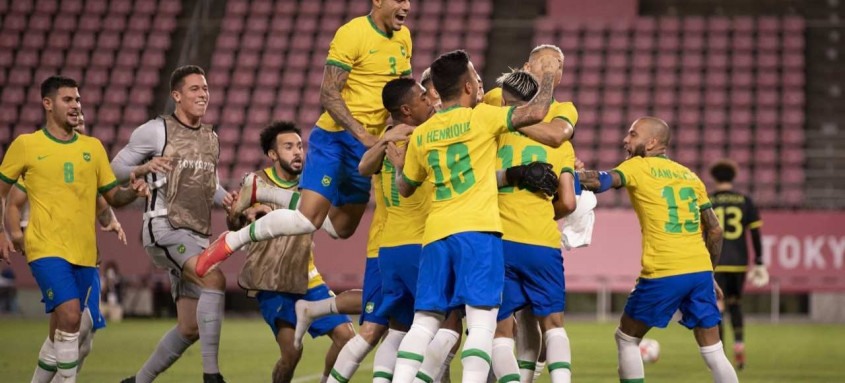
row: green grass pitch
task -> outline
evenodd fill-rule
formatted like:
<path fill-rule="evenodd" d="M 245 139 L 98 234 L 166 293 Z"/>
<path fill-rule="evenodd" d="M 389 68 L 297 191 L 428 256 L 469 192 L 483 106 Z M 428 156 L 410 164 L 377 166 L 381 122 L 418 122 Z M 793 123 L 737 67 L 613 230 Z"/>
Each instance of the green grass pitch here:
<path fill-rule="evenodd" d="M 746 328 L 748 365 L 739 375 L 741 382 L 845 382 L 845 348 L 842 343 L 845 338 L 845 325 L 791 324 L 776 325 L 752 323 Z M 133 374 L 143 363 L 163 333 L 175 324 L 175 320 L 130 320 L 112 324 L 97 334 L 92 354 L 85 363 L 79 382 L 119 382 L 121 378 Z M 232 319 L 224 323 L 221 345 L 221 368 L 229 383 L 268 382 L 273 365 L 278 357 L 278 349 L 267 326 L 259 319 Z M 613 339 L 614 323 L 601 324 L 583 321 L 571 321 L 566 325 L 572 344 L 574 382 L 617 382 L 615 345 Z M 646 365 L 647 382 L 707 382 L 711 380 L 690 332 L 675 323 L 664 330 L 655 330 L 648 335 L 661 343 L 661 355 L 658 363 Z M 24 382 L 29 380 L 36 362 L 38 350 L 47 331 L 47 322 L 35 320 L 0 319 L 0 382 Z M 294 382 L 317 382 L 322 371 L 324 353 L 329 344 L 325 339 L 308 340 Z M 199 344 L 194 344 L 174 366 L 159 378 L 157 382 L 199 382 L 201 373 Z M 371 381 L 372 353 L 352 380 L 357 383 Z M 452 377 L 455 382 L 460 381 L 460 363 L 456 360 L 453 364 Z M 549 382 L 547 372 L 540 382 Z M 728 355 L 732 359 L 731 347 L 728 341 Z"/>

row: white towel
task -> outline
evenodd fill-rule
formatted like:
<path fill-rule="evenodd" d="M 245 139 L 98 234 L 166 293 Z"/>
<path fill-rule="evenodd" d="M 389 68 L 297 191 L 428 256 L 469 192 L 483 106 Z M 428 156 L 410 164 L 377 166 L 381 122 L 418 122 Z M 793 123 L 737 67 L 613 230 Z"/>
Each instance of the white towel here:
<path fill-rule="evenodd" d="M 592 191 L 583 190 L 580 196 L 576 196 L 576 209 L 570 214 L 563 219 L 563 224 L 561 240 L 561 244 L 566 250 L 570 250 L 574 248 L 585 247 L 591 243 L 593 228 L 595 221 L 595 214 L 594 209 L 598 203 L 595 195 Z"/>

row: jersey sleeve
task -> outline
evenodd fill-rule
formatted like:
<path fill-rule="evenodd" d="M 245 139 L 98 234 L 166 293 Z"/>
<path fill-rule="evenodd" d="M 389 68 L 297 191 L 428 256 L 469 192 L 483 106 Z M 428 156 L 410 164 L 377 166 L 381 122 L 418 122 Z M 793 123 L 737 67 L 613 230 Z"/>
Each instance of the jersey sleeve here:
<path fill-rule="evenodd" d="M 644 168 L 644 158 L 636 156 L 638 157 L 633 157 L 624 161 L 611 171 L 619 174 L 623 187 L 630 188 L 635 188 L 638 184 L 638 175 Z"/>
<path fill-rule="evenodd" d="M 142 125 L 133 131 L 128 143 L 114 158 L 111 163 L 112 170 L 119 180 L 128 180 L 131 171 L 137 166 L 143 163 L 154 156 L 159 155 L 165 144 L 165 127 L 161 119 L 154 119 Z"/>
<path fill-rule="evenodd" d="M 756 206 L 751 199 L 751 198 L 746 196 L 745 201 L 745 213 L 743 216 L 743 224 L 746 228 L 751 229 L 756 229 L 762 226 L 763 223 L 758 210 Z"/>
<path fill-rule="evenodd" d="M 560 174 L 569 173 L 574 175 L 575 161 L 575 155 L 571 145 L 564 144 L 560 148 L 554 149 L 560 151 L 560 163 L 558 164 L 560 167 Z"/>
<path fill-rule="evenodd" d="M 403 171 L 403 176 L 406 182 L 418 187 L 425 181 L 427 174 L 420 157 L 420 145 L 417 141 L 416 131 L 412 136 L 410 142 L 407 146 Z"/>
<path fill-rule="evenodd" d="M 408 31 L 406 27 L 405 29 L 406 32 L 404 41 L 407 46 L 407 50 L 405 56 L 407 63 L 408 69 L 401 73 L 402 76 L 412 76 L 412 66 L 411 61 L 413 54 L 413 45 L 411 36 L 410 31 Z"/>
<path fill-rule="evenodd" d="M 494 136 L 495 136 L 516 130 L 512 123 L 512 115 L 515 107 L 498 107 L 482 103 L 477 105 L 473 111 L 473 119 L 478 118 L 481 126 Z"/>
<path fill-rule="evenodd" d="M 326 65 L 336 66 L 350 73 L 360 56 L 360 52 L 359 45 L 360 37 L 356 35 L 349 23 L 339 28 L 330 44 L 329 52 L 326 61 Z"/>
<path fill-rule="evenodd" d="M 698 200 L 699 210 L 702 211 L 712 208 L 712 204 L 706 190 L 704 183 L 698 178 L 694 187 L 695 192 Z"/>
<path fill-rule="evenodd" d="M 567 122 L 574 128 L 578 121 L 578 113 L 576 108 L 573 103 L 569 102 L 564 102 L 562 103 L 557 103 L 550 112 L 551 119 L 559 119 L 563 120 Z"/>
<path fill-rule="evenodd" d="M 108 156 L 101 142 L 95 138 L 93 138 L 95 147 L 95 157 L 97 162 L 96 166 L 97 172 L 97 179 L 98 193 L 103 194 L 116 187 L 119 183 L 112 169 L 108 159 Z"/>
<path fill-rule="evenodd" d="M 12 141 L 6 152 L 0 165 L 0 180 L 10 185 L 14 184 L 19 177 L 25 172 L 26 166 L 26 147 L 23 136 L 21 136 Z"/>

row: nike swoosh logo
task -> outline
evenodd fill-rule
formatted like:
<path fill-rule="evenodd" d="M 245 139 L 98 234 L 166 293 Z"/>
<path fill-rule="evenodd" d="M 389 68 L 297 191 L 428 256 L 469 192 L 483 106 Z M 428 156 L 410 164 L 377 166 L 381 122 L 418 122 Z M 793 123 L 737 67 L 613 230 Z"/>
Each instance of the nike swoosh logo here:
<path fill-rule="evenodd" d="M 379 50 L 369 50 L 369 54 L 372 54 L 377 52 Z"/>
<path fill-rule="evenodd" d="M 46 155 L 42 156 L 37 156 L 37 160 L 41 160 L 49 156 L 50 155 Z"/>

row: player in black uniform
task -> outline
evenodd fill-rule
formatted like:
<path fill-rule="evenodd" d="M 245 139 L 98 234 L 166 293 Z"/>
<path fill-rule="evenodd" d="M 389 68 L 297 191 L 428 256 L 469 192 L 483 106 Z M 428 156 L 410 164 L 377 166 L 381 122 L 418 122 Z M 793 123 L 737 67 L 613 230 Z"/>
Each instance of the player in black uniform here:
<path fill-rule="evenodd" d="M 710 196 L 714 211 L 720 220 L 724 233 L 724 239 L 721 256 L 715 271 L 715 278 L 724 293 L 724 301 L 719 304 L 723 312 L 726 307 L 729 312 L 734 333 L 734 348 L 736 367 L 740 370 L 744 368 L 745 360 L 743 330 L 743 317 L 741 307 L 741 299 L 749 263 L 749 255 L 746 237 L 746 228 L 751 234 L 751 239 L 754 250 L 754 265 L 747 277 L 752 284 L 759 287 L 768 283 L 768 273 L 763 263 L 760 227 L 762 223 L 758 210 L 749 197 L 733 190 L 733 181 L 737 173 L 737 163 L 724 158 L 712 166 L 710 172 L 717 183 L 714 194 Z M 720 334 L 723 334 L 723 325 L 720 323 Z"/>

